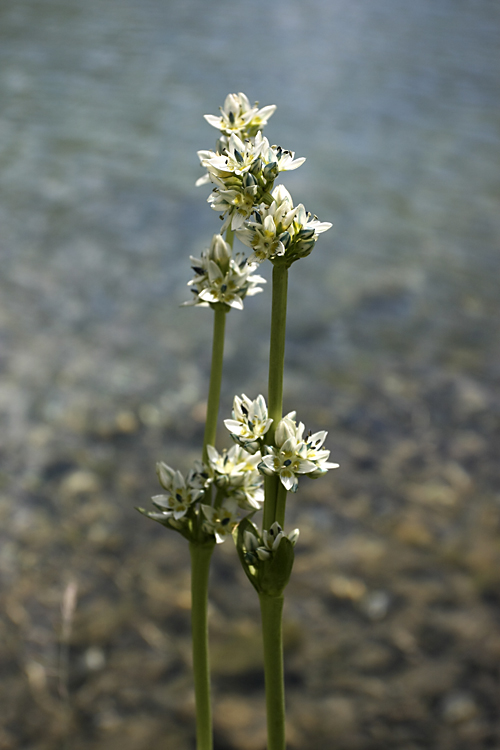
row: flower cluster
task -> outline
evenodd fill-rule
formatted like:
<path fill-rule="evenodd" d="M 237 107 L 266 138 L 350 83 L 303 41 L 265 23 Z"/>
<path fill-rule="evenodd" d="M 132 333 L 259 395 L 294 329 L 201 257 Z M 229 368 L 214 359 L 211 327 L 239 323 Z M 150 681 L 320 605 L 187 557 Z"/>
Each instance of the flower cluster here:
<path fill-rule="evenodd" d="M 322 448 L 327 435 L 326 431 L 304 434 L 305 425 L 301 422 L 297 425 L 295 418 L 295 412 L 291 412 L 278 423 L 275 434 L 275 446 L 265 446 L 266 453 L 258 469 L 268 475 L 277 474 L 284 487 L 289 491 L 296 492 L 298 487 L 298 476 L 304 474 L 312 478 L 322 476 L 330 469 L 338 468 L 339 464 L 327 462 L 331 451 Z"/>
<path fill-rule="evenodd" d="M 236 309 L 243 309 L 243 301 L 246 296 L 252 296 L 262 291 L 262 287 L 257 285 L 267 282 L 263 277 L 253 274 L 257 267 L 257 263 L 248 261 L 240 252 L 233 256 L 231 246 L 225 241 L 221 235 L 214 235 L 210 247 L 203 251 L 200 258 L 190 256 L 193 270 L 195 274 L 194 278 L 187 283 L 194 295 L 193 299 L 182 304 L 187 305 L 207 306 L 216 303 L 222 303 Z"/>
<path fill-rule="evenodd" d="M 328 222 L 321 222 L 314 216 L 307 212 L 301 203 L 294 207 L 291 195 L 283 185 L 279 185 L 271 192 L 272 202 L 269 206 L 263 203 L 254 212 L 255 219 L 245 221 L 243 227 L 237 230 L 237 236 L 246 245 L 252 248 L 254 254 L 249 259 L 261 262 L 267 259 L 273 260 L 283 256 L 288 266 L 295 261 L 310 254 L 320 234 L 328 230 L 332 225 Z"/>
<path fill-rule="evenodd" d="M 189 538 L 200 528 L 209 536 L 215 537 L 216 542 L 222 542 L 232 531 L 244 515 L 260 509 L 264 500 L 263 478 L 257 467 L 263 458 L 260 453 L 250 454 L 237 444 L 220 455 L 214 447 L 209 445 L 207 449 L 208 457 L 208 466 L 197 460 L 186 477 L 163 462 L 157 464 L 157 472 L 159 480 L 166 493 L 152 498 L 156 511 L 139 510 L 152 519 L 178 530 Z M 215 490 L 215 496 L 212 503 L 212 486 Z"/>
<path fill-rule="evenodd" d="M 204 530 L 209 534 L 215 536 L 216 542 L 221 543 L 231 536 L 233 531 L 241 520 L 237 517 L 233 510 L 224 506 L 215 507 L 201 504 L 201 509 L 205 518 L 203 525 Z"/>

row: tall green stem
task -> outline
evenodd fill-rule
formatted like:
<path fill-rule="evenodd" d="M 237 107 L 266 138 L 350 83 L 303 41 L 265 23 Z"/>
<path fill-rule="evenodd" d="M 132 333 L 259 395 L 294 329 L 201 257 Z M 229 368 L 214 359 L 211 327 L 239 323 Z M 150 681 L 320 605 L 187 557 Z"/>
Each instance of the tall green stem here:
<path fill-rule="evenodd" d="M 192 606 L 191 612 L 193 667 L 196 708 L 196 724 L 197 750 L 213 750 L 212 726 L 208 642 L 207 606 L 208 602 L 208 581 L 211 555 L 214 547 L 214 543 L 209 543 L 205 545 L 190 543 L 191 565 L 191 584 Z"/>
<path fill-rule="evenodd" d="M 205 464 L 208 460 L 207 445 L 215 445 L 220 397 L 224 348 L 225 326 L 227 308 L 221 304 L 214 305 L 214 322 L 213 337 L 211 370 L 204 438 L 202 459 Z"/>
<path fill-rule="evenodd" d="M 269 442 L 273 441 L 276 427 L 282 416 L 283 390 L 283 380 L 286 326 L 287 298 L 288 270 L 285 265 L 274 265 L 273 269 L 272 284 L 272 302 L 269 371 L 268 390 L 268 405 L 269 415 L 273 420 L 273 424 L 267 434 Z"/>
<path fill-rule="evenodd" d="M 212 750 L 213 746 L 210 689 L 207 610 L 208 598 L 208 582 L 211 557 L 216 540 L 205 542 L 199 537 L 199 542 L 190 542 L 191 566 L 192 631 L 193 665 L 196 707 L 197 750 Z M 226 315 L 229 308 L 225 304 L 213 304 L 214 319 L 211 368 L 202 456 L 203 463 L 208 464 L 208 445 L 215 446 L 222 379 Z M 232 248 L 234 234 L 229 228 L 225 238 Z M 205 502 L 211 503 L 211 487 L 206 491 Z M 218 493 L 215 499 L 215 507 L 220 506 L 221 499 Z M 203 535 L 203 527 L 201 521 L 198 527 L 198 533 Z"/>
<path fill-rule="evenodd" d="M 261 592 L 260 599 L 264 653 L 264 661 L 268 741 L 268 750 L 285 750 L 285 711 L 282 627 L 283 596 L 273 597 Z M 273 445 L 276 428 L 282 417 L 283 401 L 283 382 L 286 324 L 288 269 L 284 264 L 273 265 L 272 308 L 269 367 L 268 396 L 268 405 L 269 417 L 273 419 L 272 425 L 266 436 L 266 444 Z M 286 492 L 280 481 L 278 476 L 265 476 L 265 497 L 263 517 L 263 529 L 268 530 L 276 520 L 284 527 Z"/>
<path fill-rule="evenodd" d="M 283 379 L 285 344 L 287 302 L 288 268 L 284 265 L 273 265 L 272 288 L 272 304 L 268 390 L 268 407 L 269 417 L 274 420 L 266 436 L 266 444 L 273 444 L 275 429 L 282 416 L 283 392 Z M 265 477 L 265 500 L 263 518 L 263 528 L 268 529 L 276 519 L 279 478 L 275 476 Z"/>
<path fill-rule="evenodd" d="M 285 706 L 283 660 L 282 623 L 283 596 L 277 597 L 271 597 L 265 594 L 259 594 L 260 601 L 264 652 L 264 663 L 266 698 L 267 725 L 268 735 L 268 750 L 285 750 Z"/>

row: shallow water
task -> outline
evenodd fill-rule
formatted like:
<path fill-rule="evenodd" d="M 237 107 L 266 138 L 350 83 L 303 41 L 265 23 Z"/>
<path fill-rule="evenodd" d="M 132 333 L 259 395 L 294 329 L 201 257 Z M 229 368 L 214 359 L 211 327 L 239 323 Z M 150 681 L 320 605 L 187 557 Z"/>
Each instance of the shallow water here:
<path fill-rule="evenodd" d="M 204 120 L 234 90 L 278 107 L 266 130 L 269 139 L 308 158 L 304 166 L 282 179 L 295 198 L 334 227 L 320 238 L 313 255 L 291 269 L 285 409 L 297 408 L 309 428 L 330 430 L 329 446 L 343 468 L 323 485 L 313 482 L 289 510 L 304 539 L 290 606 L 289 660 L 294 747 L 316 748 L 335 734 L 346 748 L 428 748 L 491 747 L 497 736 L 498 677 L 487 666 L 498 661 L 498 495 L 500 195 L 499 8 L 491 0 L 335 1 L 252 3 L 152 0 L 120 3 L 4 0 L 0 9 L 0 367 L 3 541 L 0 562 L 4 585 L 4 705 L 9 705 L 0 746 L 53 750 L 63 733 L 55 683 L 60 600 L 68 578 L 80 582 L 79 607 L 72 644 L 73 748 L 159 748 L 167 726 L 179 750 L 189 746 L 192 724 L 185 596 L 188 581 L 184 545 L 137 519 L 133 507 L 156 492 L 153 464 L 160 457 L 184 468 L 199 449 L 210 352 L 211 313 L 178 307 L 188 296 L 189 256 L 202 250 L 220 223 L 205 201 L 209 190 L 193 186 L 200 173 L 196 150 L 213 147 L 215 132 Z M 221 657 L 216 661 L 219 747 L 260 750 L 261 698 L 251 662 L 259 650 L 255 608 L 240 597 L 229 548 L 215 570 L 213 632 L 218 644 L 233 636 L 240 679 Z M 257 393 L 265 388 L 270 294 L 268 289 L 229 317 L 223 406 L 227 414 L 234 392 Z M 401 693 L 400 714 L 395 719 L 390 708 Z"/>

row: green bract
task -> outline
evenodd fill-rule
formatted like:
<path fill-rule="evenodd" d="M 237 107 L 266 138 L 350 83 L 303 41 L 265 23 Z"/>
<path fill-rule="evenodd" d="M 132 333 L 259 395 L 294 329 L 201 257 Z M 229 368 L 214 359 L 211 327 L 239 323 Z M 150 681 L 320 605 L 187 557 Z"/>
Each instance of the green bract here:
<path fill-rule="evenodd" d="M 261 535 L 258 528 L 247 518 L 242 520 L 233 534 L 241 564 L 248 578 L 258 593 L 274 597 L 281 596 L 290 578 L 294 559 L 294 547 L 298 537 L 298 529 L 294 530 L 288 537 L 284 534 L 278 523 L 273 524 L 270 529 Z"/>

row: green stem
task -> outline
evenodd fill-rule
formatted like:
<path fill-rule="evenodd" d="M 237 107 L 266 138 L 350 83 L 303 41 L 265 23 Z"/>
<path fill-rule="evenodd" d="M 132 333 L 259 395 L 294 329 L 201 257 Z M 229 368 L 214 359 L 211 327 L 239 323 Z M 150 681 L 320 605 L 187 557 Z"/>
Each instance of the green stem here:
<path fill-rule="evenodd" d="M 264 476 L 264 488 L 265 500 L 263 508 L 263 519 L 262 526 L 263 530 L 269 530 L 276 518 L 276 505 L 278 489 L 278 485 L 280 481 L 278 476 L 273 475 L 271 476 Z"/>
<path fill-rule="evenodd" d="M 264 652 L 264 663 L 266 698 L 268 741 L 268 750 L 285 750 L 285 705 L 283 667 L 282 620 L 283 597 L 271 597 L 264 594 L 259 594 L 260 599 Z"/>
<path fill-rule="evenodd" d="M 285 520 L 285 511 L 287 491 L 280 480 L 279 482 L 277 491 L 276 504 L 276 508 L 275 519 L 282 528 L 284 528 Z"/>
<path fill-rule="evenodd" d="M 191 565 L 191 584 L 192 606 L 191 612 L 193 667 L 196 708 L 196 722 L 197 750 L 213 750 L 209 663 L 207 610 L 208 596 L 208 580 L 211 557 L 215 543 L 210 543 L 205 545 L 190 543 Z"/>
<path fill-rule="evenodd" d="M 216 541 L 205 543 L 201 541 L 190 543 L 191 565 L 192 620 L 192 639 L 194 683 L 195 687 L 197 750 L 212 750 L 213 746 L 211 709 L 207 611 L 208 597 L 208 582 L 211 556 Z M 208 464 L 208 445 L 215 446 L 222 379 L 226 314 L 229 308 L 222 304 L 213 304 L 214 320 L 211 368 L 202 456 L 203 463 Z M 226 237 L 232 248 L 233 234 L 229 228 Z M 205 501 L 211 503 L 211 488 L 206 492 Z M 221 503 L 220 491 L 216 496 L 216 507 Z M 198 529 L 199 533 L 203 531 L 201 523 Z"/>
<path fill-rule="evenodd" d="M 234 232 L 231 228 L 230 226 L 229 226 L 226 231 L 226 241 L 233 249 L 234 237 Z"/>
<path fill-rule="evenodd" d="M 284 265 L 273 265 L 272 290 L 272 304 L 268 390 L 268 409 L 269 417 L 273 419 L 273 423 L 266 435 L 266 444 L 270 445 L 274 444 L 274 435 L 277 425 L 282 418 L 283 390 L 283 379 L 285 344 L 287 302 L 288 268 Z M 277 504 L 280 481 L 277 476 L 265 477 L 265 499 L 263 517 L 263 528 L 267 530 L 277 518 Z"/>
<path fill-rule="evenodd" d="M 273 423 L 267 434 L 268 442 L 272 443 L 274 439 L 274 433 L 278 423 L 282 417 L 283 389 L 283 380 L 286 326 L 288 271 L 286 265 L 274 265 L 272 283 L 272 303 L 270 349 L 269 366 L 268 397 L 268 405 L 269 417 L 273 419 Z"/>
<path fill-rule="evenodd" d="M 204 463 L 208 463 L 207 445 L 215 445 L 220 397 L 224 348 L 225 325 L 227 308 L 221 304 L 214 305 L 214 318 L 213 341 L 211 370 L 204 437 L 202 459 Z"/>

